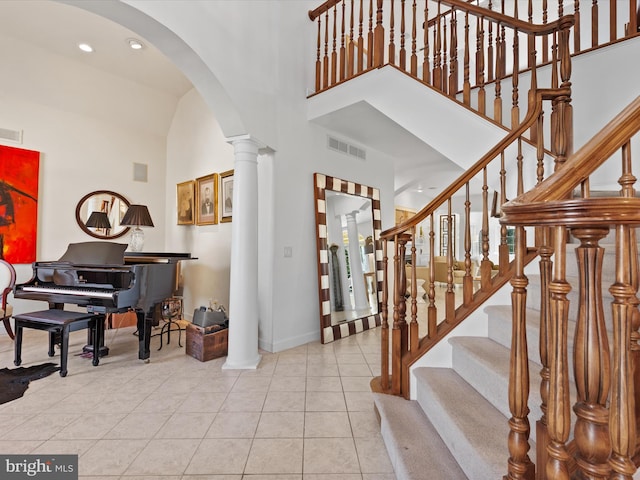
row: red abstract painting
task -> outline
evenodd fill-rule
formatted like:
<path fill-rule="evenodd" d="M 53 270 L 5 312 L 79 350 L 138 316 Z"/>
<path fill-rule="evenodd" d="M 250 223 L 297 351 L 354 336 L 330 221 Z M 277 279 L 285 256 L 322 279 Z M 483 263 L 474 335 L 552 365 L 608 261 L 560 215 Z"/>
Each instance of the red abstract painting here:
<path fill-rule="evenodd" d="M 38 201 L 39 152 L 0 145 L 0 258 L 14 264 L 33 263 L 36 258 L 36 244 Z"/>

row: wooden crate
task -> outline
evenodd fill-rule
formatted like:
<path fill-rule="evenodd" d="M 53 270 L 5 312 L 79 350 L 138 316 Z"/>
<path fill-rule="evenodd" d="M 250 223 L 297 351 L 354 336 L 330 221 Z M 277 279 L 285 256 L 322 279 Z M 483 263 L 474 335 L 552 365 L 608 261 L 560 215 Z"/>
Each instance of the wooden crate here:
<path fill-rule="evenodd" d="M 227 355 L 228 341 L 228 329 L 208 332 L 207 329 L 191 324 L 186 327 L 186 346 L 185 350 L 186 354 L 191 356 L 203 362 Z"/>

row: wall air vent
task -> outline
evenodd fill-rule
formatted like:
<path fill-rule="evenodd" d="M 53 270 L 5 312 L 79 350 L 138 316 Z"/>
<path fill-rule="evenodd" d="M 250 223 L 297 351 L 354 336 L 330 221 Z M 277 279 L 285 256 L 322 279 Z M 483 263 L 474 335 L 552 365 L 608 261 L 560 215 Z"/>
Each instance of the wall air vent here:
<path fill-rule="evenodd" d="M 361 160 L 366 160 L 366 151 L 362 149 L 331 136 L 328 136 L 328 148 L 335 151 L 355 157 Z"/>
<path fill-rule="evenodd" d="M 0 139 L 3 139 L 22 144 L 22 131 L 18 131 L 2 128 L 0 128 Z"/>

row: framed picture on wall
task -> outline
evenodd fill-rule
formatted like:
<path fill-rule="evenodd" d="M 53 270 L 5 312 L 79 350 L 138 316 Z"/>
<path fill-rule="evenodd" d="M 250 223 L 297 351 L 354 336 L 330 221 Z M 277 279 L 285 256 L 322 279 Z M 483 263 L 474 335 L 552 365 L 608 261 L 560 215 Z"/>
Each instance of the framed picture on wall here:
<path fill-rule="evenodd" d="M 410 218 L 416 214 L 416 210 L 404 208 L 405 207 L 395 207 L 395 224 L 398 225 L 402 223 Z"/>
<path fill-rule="evenodd" d="M 191 225 L 195 223 L 194 208 L 195 199 L 194 190 L 194 183 L 193 179 L 188 181 L 177 184 L 177 225 Z"/>
<path fill-rule="evenodd" d="M 234 170 L 228 170 L 228 171 L 220 173 L 220 222 L 232 222 L 233 200 L 233 188 Z"/>
<path fill-rule="evenodd" d="M 207 176 L 196 178 L 196 225 L 209 225 L 218 223 L 217 203 L 218 195 L 218 177 L 215 173 Z"/>

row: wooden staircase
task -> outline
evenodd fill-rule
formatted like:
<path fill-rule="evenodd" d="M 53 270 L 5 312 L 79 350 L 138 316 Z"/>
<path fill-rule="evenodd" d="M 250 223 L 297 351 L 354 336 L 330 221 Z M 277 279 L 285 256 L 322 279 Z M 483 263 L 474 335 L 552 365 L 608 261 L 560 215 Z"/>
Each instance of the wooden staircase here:
<path fill-rule="evenodd" d="M 528 20 L 519 20 L 517 6 L 508 14 L 502 1 L 499 11 L 474 5 L 458 0 L 398 2 L 369 2 L 331 0 L 309 13 L 318 23 L 316 89 L 318 93 L 388 63 L 508 130 L 503 139 L 413 218 L 382 233 L 383 266 L 381 376 L 372 383 L 381 420 L 381 427 L 398 479 L 457 478 L 632 478 L 636 470 L 638 452 L 635 386 L 640 375 L 637 249 L 634 228 L 640 225 L 640 204 L 636 198 L 630 146 L 640 126 L 640 98 L 574 155 L 571 55 L 584 51 L 579 28 L 589 17 L 575 0 L 570 16 L 559 1 L 557 21 L 548 20 L 547 2 L 528 2 Z M 416 268 L 418 227 L 425 226 L 430 278 L 426 283 L 425 332 L 420 328 Z M 630 0 L 622 30 L 613 2 L 609 2 L 609 42 L 638 34 L 638 3 Z M 612 197 L 592 196 L 589 178 L 605 162 L 616 173 L 620 190 Z M 484 338 L 449 337 L 485 307 L 489 336 Z M 480 268 L 472 271 L 471 211 L 482 214 Z M 452 369 L 428 367 L 429 352 L 442 342 L 452 344 Z M 438 249 L 445 252 L 448 273 L 444 291 L 435 289 L 434 260 Z M 599 2 L 591 2 L 591 49 L 599 46 Z M 511 288 L 512 306 L 487 306 L 487 301 L 502 288 Z M 568 237 L 578 243 L 575 276 L 568 275 Z M 457 224 L 464 258 L 456 258 L 451 235 L 440 235 L 443 227 L 451 233 Z M 489 236 L 489 218 L 498 214 L 502 225 L 497 239 Z M 461 288 L 454 285 L 456 259 L 464 263 Z M 615 247 L 604 250 L 600 243 L 610 230 L 615 233 Z M 613 256 L 607 266 L 614 269 L 608 279 L 601 266 L 605 251 Z M 526 45 L 527 67 L 522 69 L 521 45 Z M 490 259 L 491 246 L 498 245 L 497 262 Z M 506 85 L 510 87 L 511 102 L 502 101 Z M 608 320 L 602 305 L 613 305 Z M 543 4 L 541 16 L 533 10 Z M 515 246 L 507 239 L 514 232 Z"/>

